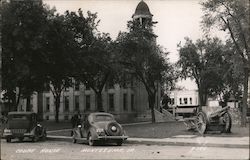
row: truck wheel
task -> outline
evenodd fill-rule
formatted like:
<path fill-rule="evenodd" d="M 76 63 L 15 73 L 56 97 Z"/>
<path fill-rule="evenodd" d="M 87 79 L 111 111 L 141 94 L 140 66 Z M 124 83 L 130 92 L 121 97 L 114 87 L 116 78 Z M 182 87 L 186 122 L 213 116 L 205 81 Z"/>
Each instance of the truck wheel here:
<path fill-rule="evenodd" d="M 11 138 L 6 138 L 6 142 L 9 143 L 11 142 Z"/>

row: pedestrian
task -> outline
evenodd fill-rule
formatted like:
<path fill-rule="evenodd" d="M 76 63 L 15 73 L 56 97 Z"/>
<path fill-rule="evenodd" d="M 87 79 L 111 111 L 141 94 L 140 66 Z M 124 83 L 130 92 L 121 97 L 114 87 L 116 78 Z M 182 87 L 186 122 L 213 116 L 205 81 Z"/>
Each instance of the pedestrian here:
<path fill-rule="evenodd" d="M 81 124 L 81 116 L 79 110 L 78 113 L 77 111 L 71 119 L 72 128 L 74 128 Z"/>
<path fill-rule="evenodd" d="M 76 111 L 73 117 L 72 115 L 71 122 L 72 126 L 71 137 L 73 134 L 73 129 L 77 127 L 77 126 L 81 124 L 81 116 L 79 110 L 77 113 Z"/>

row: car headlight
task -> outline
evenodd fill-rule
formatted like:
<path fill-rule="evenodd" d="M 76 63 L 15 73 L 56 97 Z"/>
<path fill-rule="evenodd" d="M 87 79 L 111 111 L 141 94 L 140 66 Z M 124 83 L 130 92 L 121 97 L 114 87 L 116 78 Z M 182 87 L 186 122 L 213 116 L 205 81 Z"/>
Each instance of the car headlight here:
<path fill-rule="evenodd" d="M 101 133 L 105 131 L 104 130 L 103 128 L 97 128 L 96 131 L 97 133 Z"/>
<path fill-rule="evenodd" d="M 11 133 L 11 130 L 9 129 L 4 129 L 4 133 Z"/>

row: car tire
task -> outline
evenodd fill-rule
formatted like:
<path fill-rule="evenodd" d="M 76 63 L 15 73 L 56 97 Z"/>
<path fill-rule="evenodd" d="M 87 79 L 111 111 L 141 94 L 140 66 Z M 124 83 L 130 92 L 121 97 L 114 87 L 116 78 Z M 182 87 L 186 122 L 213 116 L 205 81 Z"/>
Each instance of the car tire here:
<path fill-rule="evenodd" d="M 95 141 L 94 141 L 92 136 L 90 132 L 88 135 L 88 142 L 89 146 L 94 146 L 95 145 Z"/>
<path fill-rule="evenodd" d="M 76 143 L 77 141 L 74 137 L 72 140 L 73 143 Z"/>
<path fill-rule="evenodd" d="M 11 142 L 11 138 L 6 138 L 6 142 L 9 143 Z"/>
<path fill-rule="evenodd" d="M 119 140 L 116 142 L 117 146 L 122 146 L 123 142 L 123 140 Z"/>

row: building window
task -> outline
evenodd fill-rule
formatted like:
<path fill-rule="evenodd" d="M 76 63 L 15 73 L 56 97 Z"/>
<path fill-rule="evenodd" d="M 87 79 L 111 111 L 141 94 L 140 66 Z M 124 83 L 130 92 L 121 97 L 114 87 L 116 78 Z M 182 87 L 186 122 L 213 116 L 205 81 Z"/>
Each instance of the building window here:
<path fill-rule="evenodd" d="M 185 104 L 189 103 L 187 102 L 187 98 L 184 98 L 184 104 Z"/>
<path fill-rule="evenodd" d="M 69 120 L 69 116 L 67 115 L 65 115 L 64 118 L 64 120 Z"/>
<path fill-rule="evenodd" d="M 80 84 L 77 80 L 75 83 L 75 91 L 79 91 L 80 87 Z"/>
<path fill-rule="evenodd" d="M 46 116 L 46 120 L 49 120 L 49 116 Z"/>
<path fill-rule="evenodd" d="M 69 96 L 65 96 L 64 99 L 64 110 L 65 112 L 69 111 Z"/>
<path fill-rule="evenodd" d="M 46 111 L 49 112 L 50 110 L 50 97 L 46 97 L 46 103 L 45 101 L 46 107 Z"/>
<path fill-rule="evenodd" d="M 33 96 L 31 96 L 30 99 L 30 110 L 33 111 Z"/>
<path fill-rule="evenodd" d="M 75 111 L 79 111 L 79 96 L 75 96 Z"/>
<path fill-rule="evenodd" d="M 131 110 L 134 111 L 135 110 L 134 103 L 134 96 L 135 95 L 131 94 Z"/>
<path fill-rule="evenodd" d="M 109 100 L 108 98 L 109 107 L 109 111 L 114 111 L 114 94 L 109 94 Z"/>
<path fill-rule="evenodd" d="M 173 105 L 175 104 L 174 99 L 175 98 L 171 98 L 171 100 L 170 104 Z"/>
<path fill-rule="evenodd" d="M 127 100 L 127 93 L 124 93 L 123 96 L 123 110 L 127 111 L 128 110 L 127 103 L 128 105 Z"/>
<path fill-rule="evenodd" d="M 180 106 L 182 103 L 182 98 L 179 98 Z"/>
<path fill-rule="evenodd" d="M 90 109 L 90 95 L 86 95 L 85 99 L 86 98 L 85 104 L 86 106 L 86 110 L 89 111 Z"/>
<path fill-rule="evenodd" d="M 192 98 L 190 96 L 190 104 L 192 104 Z"/>

